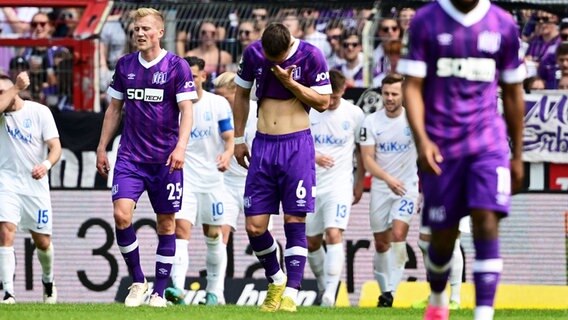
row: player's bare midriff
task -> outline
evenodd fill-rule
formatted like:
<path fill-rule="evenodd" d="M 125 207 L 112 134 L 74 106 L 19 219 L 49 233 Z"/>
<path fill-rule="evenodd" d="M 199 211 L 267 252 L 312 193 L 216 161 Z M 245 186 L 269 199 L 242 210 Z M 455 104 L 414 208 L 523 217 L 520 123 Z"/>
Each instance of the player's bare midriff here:
<path fill-rule="evenodd" d="M 285 100 L 266 98 L 261 101 L 261 103 L 258 114 L 258 125 L 257 130 L 262 133 L 274 135 L 281 135 L 301 131 L 309 128 L 309 118 L 302 103 L 296 98 Z"/>

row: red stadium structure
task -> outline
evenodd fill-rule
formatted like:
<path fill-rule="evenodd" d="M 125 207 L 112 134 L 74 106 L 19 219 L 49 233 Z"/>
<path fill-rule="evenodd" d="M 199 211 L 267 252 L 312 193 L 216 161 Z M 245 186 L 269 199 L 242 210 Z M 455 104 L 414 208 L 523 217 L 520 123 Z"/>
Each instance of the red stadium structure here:
<path fill-rule="evenodd" d="M 104 0 L 54 0 L 46 1 L 30 0 L 17 2 L 4 0 L 0 0 L 0 7 L 39 7 L 60 8 L 71 7 L 84 9 L 83 13 L 75 30 L 72 37 L 67 38 L 45 39 L 17 38 L 0 38 L 0 46 L 26 47 L 59 46 L 68 48 L 73 54 L 73 67 L 72 71 L 74 104 L 75 110 L 90 111 L 98 111 L 99 105 L 98 81 L 99 77 L 98 72 L 99 62 L 96 58 L 98 54 L 97 37 L 112 7 L 112 1 Z"/>

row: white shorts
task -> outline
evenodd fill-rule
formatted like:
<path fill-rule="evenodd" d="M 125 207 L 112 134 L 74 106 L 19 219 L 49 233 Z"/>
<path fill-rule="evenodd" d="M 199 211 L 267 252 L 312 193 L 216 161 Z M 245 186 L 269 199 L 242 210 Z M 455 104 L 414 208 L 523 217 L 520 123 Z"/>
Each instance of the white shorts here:
<path fill-rule="evenodd" d="M 231 226 L 234 232 L 237 228 L 237 223 L 239 215 L 244 215 L 244 201 L 243 197 L 244 193 L 244 186 L 235 186 L 226 184 L 225 189 L 226 194 L 225 209 L 226 214 L 225 219 L 226 224 Z"/>
<path fill-rule="evenodd" d="M 471 233 L 471 225 L 470 227 L 471 221 L 470 216 L 466 216 L 462 218 L 461 217 L 459 224 L 459 231 L 462 233 Z M 420 225 L 420 230 L 418 231 L 422 234 L 429 235 L 431 234 L 431 230 L 429 227 Z"/>
<path fill-rule="evenodd" d="M 17 225 L 20 231 L 31 231 L 42 234 L 52 235 L 52 213 L 51 200 L 49 196 L 43 197 L 39 197 L 7 192 L 0 192 L 0 222 L 9 222 Z"/>
<path fill-rule="evenodd" d="M 409 224 L 413 216 L 416 215 L 418 203 L 419 192 L 408 192 L 403 196 L 397 196 L 389 190 L 387 191 L 371 189 L 370 218 L 371 229 L 373 233 L 383 232 L 391 228 L 393 220 L 399 220 Z"/>
<path fill-rule="evenodd" d="M 207 193 L 189 192 L 183 194 L 182 207 L 180 211 L 176 213 L 176 219 L 181 219 L 188 220 L 192 225 L 201 224 L 216 226 L 221 226 L 227 224 L 234 228 L 236 227 L 237 212 L 232 213 L 228 212 L 225 207 L 227 199 L 225 188 L 223 187 Z"/>
<path fill-rule="evenodd" d="M 315 213 L 308 213 L 306 219 L 306 232 L 307 236 L 314 236 L 324 234 L 325 230 L 329 228 L 337 228 L 343 230 L 347 229 L 353 199 L 352 188 L 341 188 L 322 193 L 320 189 L 316 198 Z"/>

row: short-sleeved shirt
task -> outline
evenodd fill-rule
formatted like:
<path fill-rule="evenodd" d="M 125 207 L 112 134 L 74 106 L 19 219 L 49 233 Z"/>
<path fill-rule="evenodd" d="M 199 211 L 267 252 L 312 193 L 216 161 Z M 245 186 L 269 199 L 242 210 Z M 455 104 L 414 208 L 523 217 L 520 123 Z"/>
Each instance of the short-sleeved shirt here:
<path fill-rule="evenodd" d="M 294 98 L 294 94 L 283 86 L 270 69 L 276 64 L 265 58 L 261 42 L 256 40 L 246 48 L 241 59 L 235 82 L 238 85 L 247 89 L 252 87 L 254 80 L 256 80 L 256 97 L 260 102 L 264 98 L 269 98 L 285 100 Z M 295 64 L 296 67 L 292 75 L 293 79 L 304 86 L 309 87 L 321 94 L 332 94 L 327 63 L 321 51 L 316 47 L 309 43 L 302 40 L 295 39 L 288 57 L 278 65 L 284 69 Z M 309 112 L 310 106 L 304 106 L 306 111 Z"/>
<path fill-rule="evenodd" d="M 440 0 L 420 8 L 413 19 L 408 32 L 402 59 L 398 62 L 397 71 L 405 75 L 424 78 L 423 96 L 425 105 L 425 120 L 427 133 L 432 141 L 438 145 L 443 156 L 447 159 L 463 157 L 481 152 L 493 151 L 508 152 L 508 146 L 504 122 L 497 110 L 497 92 L 498 80 L 507 83 L 519 83 L 523 81 L 526 71 L 519 57 L 520 40 L 518 27 L 509 13 L 494 5 L 488 0 L 480 0 L 477 6 L 467 14 L 463 14 L 454 7 L 449 0 Z"/>
<path fill-rule="evenodd" d="M 314 140 L 314 144 L 316 152 L 330 156 L 334 159 L 334 167 L 327 169 L 316 165 L 316 174 L 319 193 L 324 190 L 335 189 L 338 187 L 337 182 L 353 181 L 353 157 L 356 143 L 359 143 L 359 133 L 364 117 L 364 113 L 360 108 L 342 98 L 337 109 L 333 110 L 327 110 L 321 113 L 314 111 L 310 112 L 311 132 Z M 341 187 L 351 188 L 351 185 Z"/>
<path fill-rule="evenodd" d="M 149 62 L 144 60 L 139 53 L 132 53 L 123 57 L 118 61 L 112 82 L 107 91 L 112 98 L 124 101 L 124 127 L 118 152 L 118 157 L 124 157 L 138 163 L 165 163 L 176 145 L 179 137 L 179 110 L 178 103 L 185 100 L 192 100 L 197 99 L 193 77 L 188 63 L 183 59 L 162 49 L 161 54 L 155 59 Z"/>
<path fill-rule="evenodd" d="M 184 187 L 187 191 L 194 192 L 208 192 L 220 188 L 223 182 L 223 174 L 217 168 L 216 158 L 224 151 L 224 141 L 221 136 L 221 130 L 225 125 L 224 130 L 228 129 L 232 130 L 232 110 L 227 100 L 223 97 L 204 91 L 200 100 L 194 103 L 193 110 L 193 124 L 189 142 L 186 150 L 184 172 Z M 230 129 L 226 126 L 230 123 Z"/>
<path fill-rule="evenodd" d="M 47 145 L 45 141 L 60 137 L 52 113 L 46 106 L 30 101 L 25 101 L 23 107 L 19 110 L 12 112 L 0 113 L 0 191 L 8 191 L 26 195 L 49 197 L 49 187 L 48 174 L 39 180 L 34 179 L 31 172 L 34 166 L 43 162 L 47 156 Z"/>

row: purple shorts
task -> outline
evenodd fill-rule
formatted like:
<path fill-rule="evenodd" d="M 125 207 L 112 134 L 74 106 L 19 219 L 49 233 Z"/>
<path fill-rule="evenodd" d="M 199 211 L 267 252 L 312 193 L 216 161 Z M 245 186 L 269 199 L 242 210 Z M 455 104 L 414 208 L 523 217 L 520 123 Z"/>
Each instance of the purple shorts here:
<path fill-rule="evenodd" d="M 508 214 L 510 205 L 510 194 L 511 186 L 509 157 L 507 153 L 497 152 L 489 152 L 457 159 L 444 160 L 440 165 L 443 173 L 439 176 L 424 173 L 420 175 L 424 197 L 424 205 L 422 217 L 424 226 L 428 226 L 434 229 L 445 229 L 458 226 L 461 218 L 470 214 L 471 209 L 483 209 L 495 211 L 505 216 Z"/>
<path fill-rule="evenodd" d="M 279 214 L 279 203 L 282 202 L 283 213 L 301 216 L 314 211 L 316 178 L 315 169 L 315 151 L 312 137 L 309 129 L 303 131 L 282 135 L 269 135 L 257 132 L 252 147 L 251 161 L 248 171 L 244 195 L 245 216 L 265 214 Z"/>
<path fill-rule="evenodd" d="M 181 208 L 183 185 L 183 174 L 182 170 L 174 170 L 170 175 L 169 171 L 170 167 L 163 164 L 152 164 L 136 163 L 123 158 L 118 158 L 115 165 L 112 188 L 112 201 L 123 198 L 131 199 L 137 202 L 141 194 L 146 190 L 155 213 L 162 214 L 166 214 L 178 212 Z"/>

